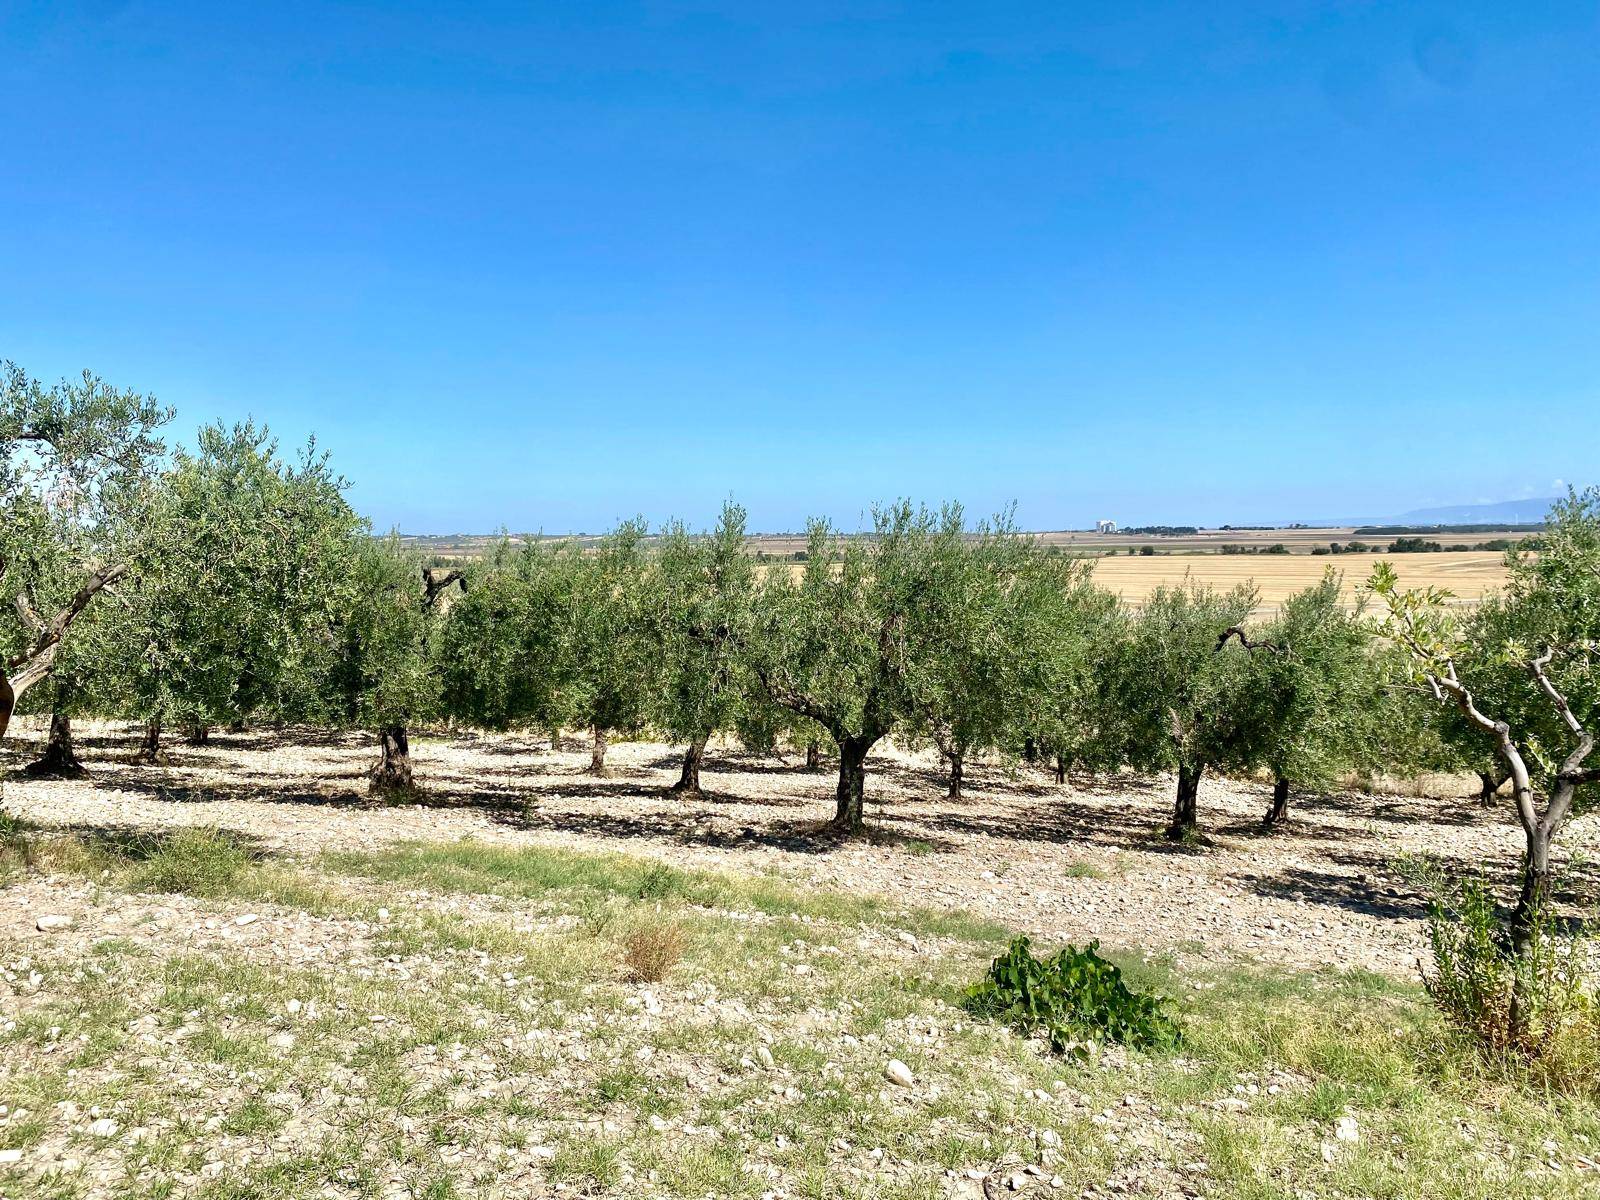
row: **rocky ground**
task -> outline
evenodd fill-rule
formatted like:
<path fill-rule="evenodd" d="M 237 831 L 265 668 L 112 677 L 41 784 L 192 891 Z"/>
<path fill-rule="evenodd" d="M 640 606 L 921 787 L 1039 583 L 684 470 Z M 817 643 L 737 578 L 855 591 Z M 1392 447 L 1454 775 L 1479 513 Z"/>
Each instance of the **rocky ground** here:
<path fill-rule="evenodd" d="M 1584 1195 L 1600 1170 L 1600 1120 L 1592 1105 L 1547 1105 L 1489 1081 L 1464 1094 L 1459 1061 L 1434 1072 L 1439 1033 L 1408 982 L 1422 948 L 1419 901 L 1394 869 L 1397 855 L 1422 852 L 1505 872 L 1519 845 L 1510 815 L 1458 799 L 1348 793 L 1302 800 L 1289 830 L 1260 833 L 1264 788 L 1214 780 L 1201 793 L 1209 844 L 1181 850 L 1160 839 L 1168 781 L 1114 778 L 1057 786 L 1038 773 L 974 767 L 965 799 L 949 801 L 931 762 L 890 750 L 872 761 L 869 838 L 840 842 L 818 832 L 830 814 L 832 780 L 773 758 L 715 753 L 699 800 L 668 798 L 677 758 L 665 745 L 615 745 L 608 779 L 586 776 L 587 746 L 505 737 L 414 738 L 420 803 L 377 805 L 366 793 L 367 740 L 298 730 L 218 736 L 207 746 L 177 745 L 159 768 L 127 765 L 128 729 L 83 730 L 84 779 L 7 781 L 6 810 L 48 830 L 7 846 L 0 900 L 0 1200 L 145 1197 L 425 1200 L 559 1196 L 989 1200 L 1002 1195 L 1242 1197 Z M 1012 931 L 1163 954 L 1145 967 L 1188 1032 L 1181 1052 L 1148 1057 L 1105 1046 L 1079 1064 L 968 1013 L 959 998 Z M 659 979 L 639 979 L 632 946 L 640 938 L 683 938 L 682 959 Z M 1594 846 L 1593 822 L 1579 822 L 1568 844 Z M 11 741 L 2 765 L 19 767 L 28 746 Z"/>
<path fill-rule="evenodd" d="M 1409 977 L 1423 948 L 1420 901 L 1394 867 L 1406 854 L 1428 854 L 1504 874 L 1515 865 L 1522 837 L 1508 804 L 1480 810 L 1460 780 L 1432 780 L 1431 796 L 1342 792 L 1295 799 L 1295 819 L 1286 831 L 1262 833 L 1265 786 L 1211 778 L 1202 786 L 1202 820 L 1211 844 L 1191 849 L 1172 846 L 1159 836 L 1169 802 L 1170 780 L 1118 776 L 1056 786 L 1044 772 L 971 766 L 964 799 L 949 801 L 933 760 L 888 749 L 870 762 L 868 839 L 841 843 L 816 832 L 831 812 L 832 775 L 804 773 L 796 761 L 714 750 L 704 778 L 707 797 L 686 803 L 664 793 L 677 774 L 674 748 L 645 742 L 612 746 L 605 780 L 588 776 L 586 745 L 572 736 L 553 754 L 547 740 L 513 736 L 418 737 L 412 740 L 422 803 L 379 807 L 367 796 L 364 774 L 373 754 L 368 738 L 296 730 L 216 736 L 208 746 L 175 745 L 161 768 L 127 766 L 132 730 L 101 725 L 80 737 L 90 774 L 73 782 L 14 779 L 7 785 L 7 807 L 31 821 L 83 828 L 205 825 L 240 832 L 278 854 L 371 848 L 401 840 L 470 838 L 498 844 L 629 850 L 682 864 L 771 872 L 816 884 L 938 906 L 962 906 L 1004 924 L 1054 938 L 1245 957 L 1287 967 L 1356 966 Z M 1600 843 L 1600 816 L 1573 821 L 1565 844 L 1592 859 Z M 27 752 L 14 737 L 0 764 L 19 766 Z"/>

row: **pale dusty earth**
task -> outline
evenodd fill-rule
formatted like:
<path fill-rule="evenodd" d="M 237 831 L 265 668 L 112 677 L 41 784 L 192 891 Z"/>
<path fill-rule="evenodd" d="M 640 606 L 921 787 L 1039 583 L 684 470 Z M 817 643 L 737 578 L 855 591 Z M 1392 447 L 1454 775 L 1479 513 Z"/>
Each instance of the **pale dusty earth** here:
<path fill-rule="evenodd" d="M 1047 941 L 1098 939 L 1108 947 L 1247 960 L 1284 968 L 1358 967 L 1411 978 L 1425 949 L 1422 900 L 1395 867 L 1401 855 L 1426 854 L 1499 874 L 1514 870 L 1522 838 L 1508 801 L 1485 810 L 1468 798 L 1465 780 L 1435 779 L 1422 795 L 1348 792 L 1294 797 L 1294 821 L 1283 832 L 1261 832 L 1265 784 L 1212 778 L 1202 784 L 1201 814 L 1209 845 L 1179 849 L 1161 838 L 1172 780 L 1118 775 L 1058 785 L 1042 770 L 973 764 L 963 799 L 948 800 L 934 760 L 891 748 L 872 757 L 868 784 L 869 837 L 841 842 L 820 831 L 832 811 L 833 776 L 802 771 L 800 761 L 713 747 L 703 778 L 705 799 L 684 802 L 665 794 L 679 767 L 676 748 L 652 743 L 614 743 L 604 780 L 586 775 L 587 743 L 569 734 L 556 754 L 544 738 L 466 734 L 412 738 L 423 803 L 384 807 L 367 796 L 365 773 L 374 755 L 370 738 L 299 729 L 215 735 L 207 746 L 171 745 L 169 761 L 157 768 L 128 765 L 132 727 L 96 724 L 79 731 L 80 752 L 91 772 L 78 782 L 36 781 L 13 774 L 6 786 L 6 808 L 37 824 L 89 829 L 212 826 L 242 834 L 267 852 L 300 858 L 326 850 L 364 850 L 399 841 L 473 839 L 501 846 L 558 846 L 652 856 L 678 865 L 775 874 L 803 884 L 888 896 L 902 903 L 966 910 Z M 1600 815 L 1573 820 L 1563 844 L 1592 863 L 1600 846 Z M 0 766 L 14 770 L 29 758 L 27 739 L 43 735 L 36 721 L 23 721 L 0 755 Z M 1592 872 L 1576 877 L 1587 892 L 1597 883 Z"/>

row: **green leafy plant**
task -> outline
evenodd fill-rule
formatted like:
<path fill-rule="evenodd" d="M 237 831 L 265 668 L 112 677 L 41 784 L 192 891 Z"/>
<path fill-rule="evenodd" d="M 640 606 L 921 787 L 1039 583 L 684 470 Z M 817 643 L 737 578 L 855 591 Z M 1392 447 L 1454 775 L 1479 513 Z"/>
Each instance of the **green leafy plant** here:
<path fill-rule="evenodd" d="M 1140 1049 L 1163 1049 L 1175 1047 L 1182 1039 L 1178 1024 L 1165 1010 L 1169 1000 L 1159 995 L 1136 992 L 1128 987 L 1118 967 L 1098 954 L 1098 941 L 1085 948 L 1067 946 L 1047 960 L 1033 955 L 1029 938 L 1019 935 L 992 963 L 986 978 L 966 991 L 966 1007 L 975 1014 L 1000 1020 L 1026 1033 L 1043 1032 L 1056 1052 L 1085 1058 L 1091 1049 L 1086 1043 L 1098 1037 Z"/>
<path fill-rule="evenodd" d="M 1581 922 L 1564 922 L 1543 902 L 1534 913 L 1524 945 L 1514 950 L 1488 881 L 1477 875 L 1452 878 L 1431 860 L 1406 863 L 1408 875 L 1429 895 L 1428 925 L 1433 970 L 1423 972 L 1425 988 L 1448 1024 L 1467 1034 L 1489 1060 L 1526 1063 L 1555 1085 L 1594 1088 L 1600 1065 L 1600 1004 L 1588 930 Z"/>

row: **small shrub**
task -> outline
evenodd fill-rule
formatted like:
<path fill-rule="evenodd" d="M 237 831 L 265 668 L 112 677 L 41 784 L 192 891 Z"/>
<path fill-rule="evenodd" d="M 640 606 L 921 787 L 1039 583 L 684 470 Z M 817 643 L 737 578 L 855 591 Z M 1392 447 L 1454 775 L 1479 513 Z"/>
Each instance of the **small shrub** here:
<path fill-rule="evenodd" d="M 624 939 L 624 961 L 630 979 L 635 982 L 652 983 L 661 981 L 681 959 L 685 941 L 683 928 L 677 921 L 657 919 L 640 923 L 632 928 Z"/>
<path fill-rule="evenodd" d="M 1048 960 L 1034 957 L 1027 936 L 1018 936 L 992 964 L 985 979 L 967 990 L 966 1005 L 973 1013 L 1003 1021 L 1026 1033 L 1043 1032 L 1056 1052 L 1085 1056 L 1083 1041 L 1099 1037 L 1144 1050 L 1176 1047 L 1180 1040 L 1179 1026 L 1165 1011 L 1166 998 L 1132 991 L 1124 982 L 1119 967 L 1098 955 L 1098 941 L 1082 949 L 1070 945 Z"/>
<path fill-rule="evenodd" d="M 1600 1067 L 1600 1007 L 1591 940 L 1581 922 L 1565 926 L 1548 908 L 1534 914 L 1528 947 L 1521 953 L 1514 950 L 1489 885 L 1479 876 L 1448 878 L 1435 863 L 1412 863 L 1408 873 L 1430 894 L 1428 924 L 1433 970 L 1423 972 L 1425 989 L 1450 1025 L 1465 1033 L 1490 1060 L 1525 1063 L 1556 1085 L 1594 1088 Z"/>
<path fill-rule="evenodd" d="M 136 889 L 144 891 L 182 893 L 203 897 L 225 893 L 250 863 L 250 855 L 237 841 L 218 831 L 210 829 L 184 829 L 163 840 L 135 869 L 131 882 Z"/>

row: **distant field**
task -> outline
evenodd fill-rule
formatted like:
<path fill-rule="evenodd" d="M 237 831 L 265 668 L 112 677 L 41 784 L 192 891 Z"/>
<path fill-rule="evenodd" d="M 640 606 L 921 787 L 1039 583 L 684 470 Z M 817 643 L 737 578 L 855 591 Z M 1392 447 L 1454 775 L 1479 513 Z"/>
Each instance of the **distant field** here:
<path fill-rule="evenodd" d="M 1313 555 L 1313 549 L 1354 540 L 1385 546 L 1394 539 L 1369 536 L 1355 539 L 1350 528 L 1290 529 L 1262 530 L 1203 530 L 1188 536 L 1099 535 L 1072 531 L 1036 533 L 1041 542 L 1068 552 L 1096 557 L 1096 580 L 1133 604 L 1144 600 L 1161 584 L 1181 582 L 1187 572 L 1200 581 L 1226 588 L 1253 579 L 1262 594 L 1258 613 L 1272 610 L 1288 596 L 1318 581 L 1329 566 L 1343 574 L 1345 601 L 1354 607 L 1359 589 L 1380 557 L 1393 562 L 1404 586 L 1449 588 L 1461 603 L 1471 603 L 1503 585 L 1506 576 L 1502 552 L 1487 550 L 1451 551 L 1432 553 Z M 486 555 L 498 537 L 448 535 L 407 538 L 416 547 L 445 558 L 472 559 Z M 801 568 L 792 558 L 807 547 L 803 535 L 757 535 L 750 539 L 751 551 L 797 573 Z M 1520 539 L 1527 532 L 1510 530 L 1460 534 L 1442 531 L 1424 536 L 1431 542 L 1476 545 L 1497 538 Z M 1259 551 L 1281 543 L 1289 553 L 1264 554 Z M 1222 553 L 1224 545 L 1250 549 L 1252 553 Z M 1127 551 L 1148 546 L 1155 551 L 1148 556 Z M 578 535 L 579 544 L 592 544 L 593 535 Z"/>
<path fill-rule="evenodd" d="M 1384 555 L 1312 556 L 1308 554 L 1268 555 L 1159 554 L 1154 556 L 1107 556 L 1096 562 L 1095 579 L 1103 586 L 1137 604 L 1162 584 L 1181 582 L 1187 572 L 1200 581 L 1226 588 L 1252 579 L 1260 589 L 1262 609 L 1273 608 L 1290 595 L 1319 580 L 1327 566 L 1343 573 L 1345 598 L 1353 607 L 1358 590 L 1380 558 L 1393 563 L 1404 587 L 1438 586 L 1450 589 L 1462 602 L 1475 602 L 1504 583 L 1506 574 L 1501 553 L 1473 551 Z"/>

